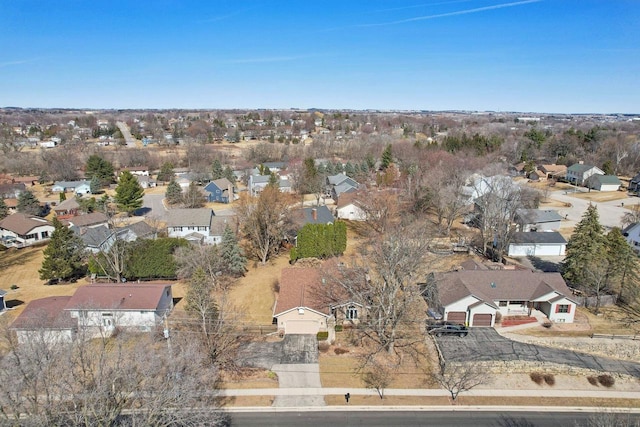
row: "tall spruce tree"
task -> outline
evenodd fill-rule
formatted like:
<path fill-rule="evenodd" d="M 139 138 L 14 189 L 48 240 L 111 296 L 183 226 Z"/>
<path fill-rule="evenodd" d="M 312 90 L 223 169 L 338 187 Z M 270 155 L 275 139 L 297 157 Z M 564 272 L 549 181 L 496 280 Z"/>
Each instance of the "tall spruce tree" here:
<path fill-rule="evenodd" d="M 586 285 L 589 280 L 587 269 L 590 265 L 594 266 L 600 263 L 604 258 L 606 243 L 602 225 L 599 222 L 599 215 L 596 206 L 590 204 L 581 220 L 576 226 L 572 235 L 568 242 L 566 250 L 566 255 L 562 265 L 563 275 L 566 280 L 576 285 L 582 284 Z"/>
<path fill-rule="evenodd" d="M 212 170 L 211 172 L 212 176 L 212 180 L 215 180 L 220 179 L 224 177 L 224 171 L 221 163 L 218 159 L 214 159 L 214 160 L 212 164 Z"/>
<path fill-rule="evenodd" d="M 382 154 L 381 163 L 381 168 L 382 170 L 386 170 L 393 161 L 392 147 L 391 144 L 388 144 Z"/>
<path fill-rule="evenodd" d="M 78 277 L 84 273 L 84 269 L 83 256 L 84 246 L 80 238 L 69 228 L 63 225 L 55 216 L 53 220 L 53 225 L 55 229 L 52 234 L 49 242 L 43 253 L 44 257 L 39 273 L 42 280 L 50 280 L 54 279 L 66 281 L 73 278 Z"/>
<path fill-rule="evenodd" d="M 1 220 L 8 216 L 9 212 L 8 206 L 6 204 L 3 198 L 0 197 L 0 220 Z"/>
<path fill-rule="evenodd" d="M 168 203 L 172 205 L 178 204 L 182 202 L 182 190 L 180 186 L 174 178 L 172 178 L 168 185 L 165 193 L 165 197 Z"/>
<path fill-rule="evenodd" d="M 31 215 L 40 215 L 42 209 L 40 203 L 33 193 L 29 189 L 22 191 L 18 197 L 17 207 L 17 211 L 23 213 Z"/>
<path fill-rule="evenodd" d="M 242 249 L 239 244 L 237 237 L 229 225 L 226 225 L 220 245 L 220 256 L 223 260 L 223 264 L 229 274 L 236 277 L 244 275 L 247 270 L 246 268 L 247 260 Z"/>
<path fill-rule="evenodd" d="M 634 300 L 638 296 L 640 289 L 640 266 L 638 258 L 633 249 L 626 240 L 620 229 L 616 227 L 611 230 L 607 235 L 607 256 L 610 267 L 609 287 L 617 292 L 619 302 L 624 302 L 628 303 Z"/>
<path fill-rule="evenodd" d="M 86 177 L 92 179 L 96 176 L 100 181 L 101 185 L 107 185 L 113 181 L 114 169 L 113 165 L 108 161 L 104 159 L 98 155 L 91 155 L 88 159 L 85 168 L 85 173 Z"/>
<path fill-rule="evenodd" d="M 114 199 L 119 209 L 125 212 L 129 215 L 131 215 L 138 209 L 142 207 L 144 191 L 134 175 L 133 175 L 128 171 L 123 171 L 120 177 L 119 183 L 115 191 L 116 193 Z"/>
<path fill-rule="evenodd" d="M 169 162 L 166 162 L 162 164 L 160 171 L 157 177 L 157 180 L 165 182 L 170 181 L 174 178 L 173 165 L 173 164 Z"/>

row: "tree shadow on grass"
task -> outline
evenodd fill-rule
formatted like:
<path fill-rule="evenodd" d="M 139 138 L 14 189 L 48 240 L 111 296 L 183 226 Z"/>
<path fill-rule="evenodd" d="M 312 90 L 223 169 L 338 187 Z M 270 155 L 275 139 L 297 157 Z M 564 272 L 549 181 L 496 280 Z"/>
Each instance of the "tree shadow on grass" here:
<path fill-rule="evenodd" d="M 29 263 L 37 255 L 37 251 L 26 249 L 18 249 L 13 248 L 5 250 L 0 258 L 0 271 L 1 271 L 17 266 L 21 266 Z"/>
<path fill-rule="evenodd" d="M 15 299 L 11 299 L 13 300 L 6 300 L 5 303 L 7 309 L 11 309 L 19 306 L 24 304 L 24 301 Z"/>

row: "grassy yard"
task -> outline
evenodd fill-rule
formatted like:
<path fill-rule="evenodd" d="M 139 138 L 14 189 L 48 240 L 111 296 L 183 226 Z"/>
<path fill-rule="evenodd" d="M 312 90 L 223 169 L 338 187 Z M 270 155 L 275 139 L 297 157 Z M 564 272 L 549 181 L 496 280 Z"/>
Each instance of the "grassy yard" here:
<path fill-rule="evenodd" d="M 6 314 L 12 319 L 22 312 L 27 303 L 35 299 L 60 295 L 64 296 L 73 294 L 80 285 L 86 283 L 82 280 L 73 284 L 63 284 L 48 286 L 39 277 L 38 271 L 42 263 L 44 246 L 19 249 L 10 249 L 0 252 L 0 275 L 2 279 L 2 288 L 8 292 L 5 298 L 8 307 L 14 308 Z M 14 285 L 18 287 L 14 290 L 10 289 Z"/>

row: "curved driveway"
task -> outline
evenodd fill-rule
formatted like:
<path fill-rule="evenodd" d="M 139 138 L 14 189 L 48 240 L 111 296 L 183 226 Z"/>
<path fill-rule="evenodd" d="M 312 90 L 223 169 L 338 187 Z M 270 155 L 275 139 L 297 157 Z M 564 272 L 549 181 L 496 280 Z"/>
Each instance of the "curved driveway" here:
<path fill-rule="evenodd" d="M 446 361 L 462 362 L 471 361 L 518 361 L 555 363 L 607 372 L 626 374 L 640 378 L 640 364 L 631 362 L 612 359 L 566 350 L 513 341 L 502 336 L 493 328 L 475 328 L 470 330 L 469 336 L 463 338 L 447 336 L 435 338 Z"/>

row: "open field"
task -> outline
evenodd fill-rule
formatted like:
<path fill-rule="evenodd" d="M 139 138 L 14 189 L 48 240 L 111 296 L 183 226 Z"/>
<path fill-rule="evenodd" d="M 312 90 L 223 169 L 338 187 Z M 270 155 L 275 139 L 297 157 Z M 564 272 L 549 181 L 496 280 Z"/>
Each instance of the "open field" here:
<path fill-rule="evenodd" d="M 629 198 L 628 193 L 619 191 L 601 192 L 595 190 L 590 192 L 583 192 L 571 193 L 571 196 L 574 197 L 595 202 L 606 202 L 618 200 L 622 200 L 623 201 Z M 636 202 L 635 204 L 637 204 L 637 200 L 633 200 Z"/>

